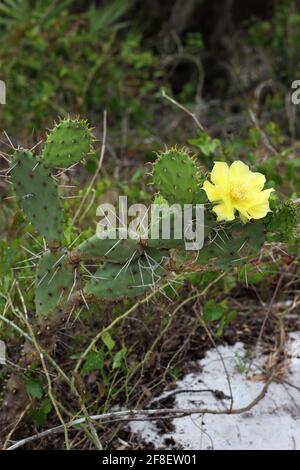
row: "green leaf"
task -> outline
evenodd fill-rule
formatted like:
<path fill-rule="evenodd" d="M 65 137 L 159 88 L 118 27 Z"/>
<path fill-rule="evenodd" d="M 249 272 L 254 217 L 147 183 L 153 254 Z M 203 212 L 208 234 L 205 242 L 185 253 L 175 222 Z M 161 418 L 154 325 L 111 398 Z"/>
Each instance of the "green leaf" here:
<path fill-rule="evenodd" d="M 115 345 L 115 342 L 111 336 L 109 332 L 104 332 L 101 337 L 102 340 L 104 344 L 105 344 L 109 351 L 112 351 Z"/>
<path fill-rule="evenodd" d="M 28 379 L 26 385 L 26 390 L 28 394 L 35 398 L 41 398 L 43 395 L 43 389 L 40 383 L 34 380 L 30 379 Z"/>
<path fill-rule="evenodd" d="M 34 423 L 39 426 L 43 426 L 46 425 L 47 421 L 47 415 L 42 409 L 38 408 L 34 409 L 30 412 L 30 415 Z"/>
<path fill-rule="evenodd" d="M 42 401 L 40 406 L 36 408 L 35 408 L 29 413 L 34 423 L 38 426 L 43 426 L 47 425 L 48 415 L 52 409 L 52 404 L 50 399 L 48 398 L 47 398 Z"/>
<path fill-rule="evenodd" d="M 196 147 L 207 157 L 214 153 L 216 149 L 220 146 L 220 141 L 217 139 L 212 139 L 209 135 L 204 132 L 199 132 L 197 137 L 193 139 L 188 139 L 188 143 Z"/>
<path fill-rule="evenodd" d="M 203 310 L 203 319 L 208 322 L 219 320 L 223 316 L 227 309 L 225 302 L 217 303 L 213 300 L 210 300 L 204 305 Z"/>
<path fill-rule="evenodd" d="M 112 368 L 113 370 L 118 369 L 121 367 L 123 359 L 127 351 L 127 349 L 128 348 L 124 347 L 116 353 L 114 357 Z"/>
<path fill-rule="evenodd" d="M 230 323 L 236 319 L 237 315 L 237 311 L 235 310 L 229 310 L 221 319 L 220 324 L 215 334 L 217 337 L 221 337 L 223 335 L 225 327 L 229 325 Z"/>
<path fill-rule="evenodd" d="M 104 355 L 103 351 L 95 352 L 93 351 L 88 354 L 84 364 L 81 370 L 82 375 L 86 375 L 93 371 L 94 370 L 102 370 L 104 365 Z"/>

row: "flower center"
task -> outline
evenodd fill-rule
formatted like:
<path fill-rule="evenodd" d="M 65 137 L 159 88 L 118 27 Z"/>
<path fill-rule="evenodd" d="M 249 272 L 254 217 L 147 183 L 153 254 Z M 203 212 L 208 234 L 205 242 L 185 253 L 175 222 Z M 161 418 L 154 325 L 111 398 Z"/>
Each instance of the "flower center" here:
<path fill-rule="evenodd" d="M 231 198 L 235 201 L 241 201 L 246 199 L 247 195 L 247 189 L 245 185 L 243 184 L 235 184 L 231 186 L 230 190 L 230 194 Z"/>

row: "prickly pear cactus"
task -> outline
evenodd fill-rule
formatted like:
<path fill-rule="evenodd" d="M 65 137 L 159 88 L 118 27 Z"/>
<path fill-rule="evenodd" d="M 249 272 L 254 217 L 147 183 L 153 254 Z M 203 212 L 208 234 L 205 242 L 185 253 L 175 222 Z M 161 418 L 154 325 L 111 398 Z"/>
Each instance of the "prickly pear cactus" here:
<path fill-rule="evenodd" d="M 77 246 L 71 253 L 63 249 L 63 218 L 56 184 L 50 172 L 54 167 L 67 168 L 87 157 L 91 151 L 93 137 L 86 121 L 63 119 L 48 134 L 42 157 L 38 158 L 28 151 L 18 151 L 13 155 L 10 172 L 19 204 L 50 247 L 41 256 L 37 266 L 35 284 L 36 318 L 33 325 L 33 332 L 39 343 L 39 348 L 29 338 L 25 343 L 20 361 L 20 371 L 41 360 L 40 349 L 50 354 L 54 351 L 58 331 L 77 307 L 84 305 L 88 308 L 92 302 L 110 301 L 143 295 L 148 290 L 157 288 L 163 279 L 171 280 L 173 272 L 182 274 L 199 271 L 224 270 L 248 262 L 257 257 L 265 241 L 286 241 L 295 237 L 299 214 L 298 206 L 290 201 L 272 206 L 270 213 L 269 197 L 274 188 L 263 190 L 265 175 L 250 172 L 248 167 L 242 162 L 234 162 L 231 169 L 225 162 L 216 162 L 210 176 L 212 180 L 204 182 L 196 161 L 187 150 L 174 148 L 161 152 L 153 168 L 153 182 L 159 192 L 154 202 L 166 204 L 168 208 L 164 216 L 152 219 L 149 225 L 164 222 L 164 217 L 170 217 L 170 238 L 162 238 L 160 227 L 158 238 L 124 238 L 118 230 L 115 238 L 107 238 L 103 240 L 95 235 Z M 181 210 L 183 204 L 192 204 L 193 210 L 188 215 L 188 223 L 193 224 L 196 204 L 205 204 L 204 225 L 204 246 L 198 251 L 186 251 L 184 238 L 178 238 L 170 205 L 178 204 Z M 0 425 L 6 434 L 15 429 L 15 425 L 24 409 L 30 408 L 32 401 L 26 392 L 26 381 L 13 375 L 8 382 L 7 393 L 0 415 Z M 15 407 L 14 396 L 19 400 Z"/>
<path fill-rule="evenodd" d="M 198 252 L 186 253 L 184 237 L 178 238 L 175 229 L 175 214 L 171 205 L 178 204 L 180 209 L 184 204 L 192 204 L 194 211 L 201 192 L 206 196 L 202 188 L 204 176 L 195 160 L 186 149 L 170 148 L 158 154 L 158 158 L 153 167 L 153 182 L 159 191 L 153 203 L 165 205 L 166 211 L 152 218 L 148 238 L 124 236 L 122 229 L 117 229 L 114 234 L 103 239 L 95 235 L 77 246 L 70 254 L 62 250 L 63 220 L 56 184 L 49 172 L 49 168 L 60 167 L 65 168 L 80 161 L 89 154 L 94 140 L 87 121 L 63 119 L 48 134 L 42 157 L 38 158 L 28 151 L 17 151 L 13 157 L 11 177 L 19 203 L 37 229 L 45 238 L 51 250 L 44 253 L 38 264 L 36 278 L 36 309 L 39 316 L 49 315 L 61 304 L 68 301 L 74 289 L 79 301 L 83 292 L 89 299 L 100 298 L 111 300 L 139 295 L 155 286 L 167 272 L 174 271 L 181 272 L 205 269 L 222 269 L 241 264 L 256 256 L 265 241 L 274 238 L 284 240 L 295 233 L 299 207 L 289 201 L 273 208 L 273 212 L 262 220 L 252 220 L 246 224 L 239 221 L 218 223 L 209 200 L 218 203 L 213 194 L 220 189 L 220 196 L 227 194 L 224 188 L 205 183 L 210 197 L 206 202 L 204 225 L 204 246 Z M 85 284 L 81 270 L 86 270 L 88 261 L 99 267 Z M 170 223 L 170 237 L 162 237 L 161 224 L 165 222 L 164 218 L 168 218 Z M 242 195 L 247 181 L 233 190 L 232 195 Z M 224 176 L 220 176 L 221 186 L 226 179 L 227 165 L 218 163 L 218 168 L 224 168 Z M 159 224 L 158 237 L 152 237 L 152 226 Z M 236 167 L 245 172 L 245 165 L 239 161 Z M 191 222 L 196 213 L 191 211 Z M 257 193 L 257 198 L 266 193 Z M 261 174 L 259 181 L 264 180 Z"/>
<path fill-rule="evenodd" d="M 199 204 L 199 193 L 206 195 L 202 188 L 204 177 L 195 160 L 186 149 L 171 148 L 160 153 L 153 167 L 153 182 L 159 191 L 154 200 L 154 204 L 161 204 L 166 207 L 166 211 L 150 220 L 149 238 L 124 236 L 123 229 L 117 229 L 114 234 L 103 239 L 96 235 L 81 243 L 70 253 L 62 251 L 63 228 L 62 215 L 57 188 L 48 168 L 69 166 L 80 161 L 89 154 L 93 141 L 92 133 L 86 121 L 64 119 L 51 130 L 47 137 L 42 158 L 37 158 L 29 151 L 17 151 L 13 157 L 11 176 L 17 195 L 19 203 L 39 232 L 45 237 L 50 249 L 43 254 L 38 264 L 36 282 L 36 309 L 39 316 L 47 315 L 69 299 L 74 290 L 76 302 L 82 300 L 82 292 L 88 299 L 101 298 L 110 300 L 137 296 L 156 285 L 166 273 L 173 271 L 184 273 L 192 270 L 223 269 L 244 263 L 257 256 L 264 242 L 273 238 L 285 240 L 287 236 L 294 235 L 298 214 L 298 207 L 290 201 L 277 206 L 262 220 L 253 220 L 243 223 L 239 220 L 218 222 L 211 203 L 220 203 L 214 196 L 218 190 L 221 197 L 226 196 L 226 188 L 221 185 L 226 181 L 227 167 L 225 163 L 217 166 L 226 172 L 217 181 L 214 173 L 213 183 L 220 186 L 205 185 L 210 197 L 206 198 L 204 222 L 204 245 L 198 252 L 186 253 L 184 236 L 180 238 L 175 230 L 175 221 L 174 205 L 192 204 L 191 223 L 195 214 L 195 204 Z M 162 237 L 161 224 L 165 222 L 164 218 L 169 219 L 170 227 L 170 237 Z M 247 184 L 246 179 L 243 184 L 233 189 L 233 196 L 241 196 Z M 93 273 L 89 272 L 86 265 L 90 262 L 99 268 Z M 159 224 L 157 237 L 152 237 L 152 226 Z M 88 270 L 90 278 L 85 282 L 81 272 Z M 255 186 L 257 200 L 265 194 Z M 245 164 L 238 162 L 237 168 L 245 172 Z M 251 175 L 261 182 L 264 177 L 256 173 Z"/>
<path fill-rule="evenodd" d="M 27 215 L 32 223 L 49 244 L 60 244 L 63 237 L 63 222 L 62 211 L 56 185 L 54 180 L 39 159 L 37 159 L 30 151 L 18 151 L 13 155 L 12 164 L 11 179 L 15 189 L 19 205 Z"/>
<path fill-rule="evenodd" d="M 201 177 L 198 166 L 195 160 L 186 149 L 178 149 L 175 147 L 158 154 L 158 159 L 154 164 L 152 177 L 155 187 L 159 190 L 161 195 L 171 204 L 179 203 L 180 204 L 188 204 L 193 202 L 197 195 L 201 181 Z"/>
<path fill-rule="evenodd" d="M 35 296 L 36 312 L 38 316 L 48 315 L 52 311 L 59 305 L 64 303 L 70 295 L 72 287 L 76 281 L 74 267 L 68 263 L 67 256 L 67 252 L 63 250 L 59 250 L 54 253 L 47 250 L 42 256 L 39 261 L 36 272 L 35 291 Z"/>
<path fill-rule="evenodd" d="M 60 121 L 49 133 L 45 144 L 42 157 L 44 164 L 47 168 L 52 168 L 59 167 L 66 168 L 76 163 L 89 156 L 92 150 L 92 146 L 94 141 L 93 134 L 86 121 L 77 119 L 75 121 L 68 118 Z"/>

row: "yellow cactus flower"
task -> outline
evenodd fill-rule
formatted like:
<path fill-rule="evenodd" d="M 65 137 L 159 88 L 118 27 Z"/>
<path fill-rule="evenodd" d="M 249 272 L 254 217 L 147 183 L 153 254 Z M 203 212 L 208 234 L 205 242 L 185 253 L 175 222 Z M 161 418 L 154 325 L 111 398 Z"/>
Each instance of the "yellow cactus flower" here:
<path fill-rule="evenodd" d="M 237 210 L 241 219 L 245 223 L 252 219 L 261 219 L 270 211 L 269 202 L 270 193 L 275 190 L 273 188 L 263 190 L 266 179 L 263 174 L 256 172 L 251 172 L 248 166 L 241 161 L 235 161 L 229 166 L 224 162 L 215 162 L 210 176 L 211 182 L 207 181 L 204 182 L 203 188 L 210 202 L 216 203 L 213 210 L 217 215 L 217 221 L 233 221 Z"/>

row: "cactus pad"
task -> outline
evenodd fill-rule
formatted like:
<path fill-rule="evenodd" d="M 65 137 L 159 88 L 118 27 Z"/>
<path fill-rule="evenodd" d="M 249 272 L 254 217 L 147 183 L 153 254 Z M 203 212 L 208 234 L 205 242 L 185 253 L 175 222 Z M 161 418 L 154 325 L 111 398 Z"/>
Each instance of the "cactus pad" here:
<path fill-rule="evenodd" d="M 45 144 L 42 157 L 45 165 L 48 168 L 60 167 L 65 168 L 79 162 L 90 154 L 92 150 L 92 146 L 94 139 L 91 131 L 86 121 L 82 120 L 78 120 L 64 119 L 59 122 L 49 133 Z"/>
<path fill-rule="evenodd" d="M 35 295 L 36 311 L 39 316 L 47 315 L 68 298 L 74 282 L 74 268 L 66 262 L 66 252 L 60 251 L 54 254 L 47 250 L 42 256 L 38 264 L 36 275 Z"/>
<path fill-rule="evenodd" d="M 259 222 L 250 223 L 246 224 L 236 223 L 228 225 L 223 228 L 219 227 L 217 231 L 211 235 L 210 240 L 206 242 L 204 246 L 198 253 L 197 262 L 203 265 L 213 263 L 223 268 L 227 266 L 241 264 L 246 262 L 252 257 L 256 257 L 266 238 L 266 228 L 263 222 L 259 221 Z"/>
<path fill-rule="evenodd" d="M 198 193 L 201 179 L 198 167 L 193 157 L 184 149 L 178 150 L 177 148 L 173 148 L 159 154 L 158 158 L 153 167 L 153 183 L 160 192 L 163 197 L 171 204 L 177 203 L 182 204 L 188 204 L 193 202 Z"/>
<path fill-rule="evenodd" d="M 130 263 L 124 265 L 113 263 L 106 263 L 97 270 L 92 280 L 88 282 L 85 288 L 85 292 L 101 298 L 113 300 L 125 297 L 134 297 L 140 295 L 149 289 L 154 288 L 160 280 L 166 273 L 163 266 L 165 260 L 164 255 L 157 250 L 149 249 L 138 259 Z"/>
<path fill-rule="evenodd" d="M 144 250 L 138 240 L 127 238 L 120 238 L 117 233 L 115 239 L 108 238 L 102 239 L 95 235 L 82 243 L 77 247 L 74 254 L 78 254 L 82 258 L 99 258 L 111 262 L 123 263 L 131 259 L 137 258 L 141 253 Z"/>
<path fill-rule="evenodd" d="M 25 151 L 17 151 L 13 157 L 13 164 L 11 176 L 19 204 L 22 208 L 41 235 L 50 243 L 59 244 L 62 238 L 63 232 L 63 220 L 61 207 L 57 189 L 55 182 L 43 165 L 31 152 Z"/>

